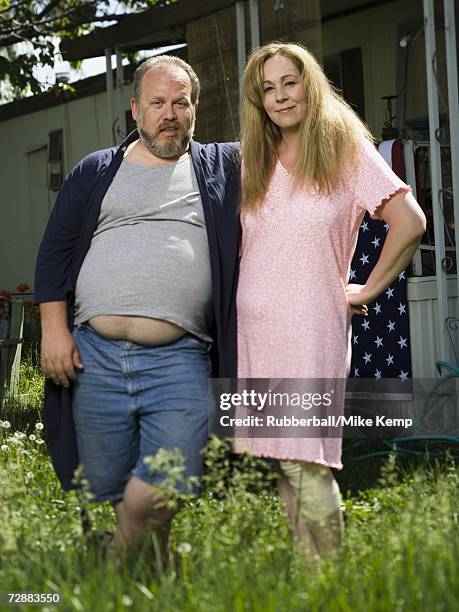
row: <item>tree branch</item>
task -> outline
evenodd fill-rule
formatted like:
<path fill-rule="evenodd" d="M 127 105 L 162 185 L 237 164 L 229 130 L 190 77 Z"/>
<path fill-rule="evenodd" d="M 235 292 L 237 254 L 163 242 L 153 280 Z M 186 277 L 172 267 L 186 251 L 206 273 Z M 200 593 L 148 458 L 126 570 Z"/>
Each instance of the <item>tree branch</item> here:
<path fill-rule="evenodd" d="M 28 92 L 38 93 L 46 89 L 46 85 L 38 81 L 34 72 L 37 64 L 52 64 L 54 57 L 53 39 L 57 37 L 61 38 L 80 37 L 89 32 L 103 30 L 104 24 L 111 22 L 119 22 L 134 11 L 143 11 L 156 4 L 161 4 L 161 0 L 118 0 L 127 13 L 121 14 L 112 14 L 113 6 L 112 0 L 12 0 L 8 6 L 2 1 L 0 11 L 0 48 L 4 48 L 8 54 L 3 60 L 0 56 L 0 80 L 8 79 L 15 96 L 20 97 Z M 18 43 L 27 43 L 33 49 L 26 53 L 19 53 L 15 47 Z"/>
<path fill-rule="evenodd" d="M 13 4 L 11 4 L 7 7 L 0 9 L 0 13 L 8 12 L 13 10 L 21 6 L 22 5 L 27 4 L 31 1 L 29 0 L 17 0 L 17 2 Z"/>
<path fill-rule="evenodd" d="M 12 19 L 7 27 L 0 26 L 0 46 L 9 46 L 22 40 L 29 41 L 37 35 L 43 36 L 61 33 L 63 36 L 74 31 L 76 28 L 87 25 L 88 26 L 94 23 L 99 23 L 115 21 L 120 22 L 126 15 L 114 14 L 98 16 L 94 15 L 79 19 L 76 14 L 74 20 L 70 19 L 67 24 L 63 25 L 62 21 L 67 18 L 71 18 L 74 13 L 78 13 L 79 8 L 74 8 L 58 15 L 54 16 L 32 23 L 16 22 L 13 26 Z M 5 39 L 2 34 L 2 30 L 7 30 L 8 34 Z"/>
<path fill-rule="evenodd" d="M 40 13 L 37 13 L 37 18 L 40 19 L 48 14 L 56 8 L 61 4 L 59 0 L 51 0 L 43 9 Z"/>

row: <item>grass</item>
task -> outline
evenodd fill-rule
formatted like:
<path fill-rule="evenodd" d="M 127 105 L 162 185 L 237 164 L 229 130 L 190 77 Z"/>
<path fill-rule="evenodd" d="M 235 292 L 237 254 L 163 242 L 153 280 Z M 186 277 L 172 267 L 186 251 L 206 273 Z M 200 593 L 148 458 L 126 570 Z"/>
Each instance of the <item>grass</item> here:
<path fill-rule="evenodd" d="M 459 469 L 452 461 L 401 467 L 391 456 L 369 488 L 344 490 L 346 537 L 341 558 L 336 562 L 306 563 L 293 547 L 281 506 L 273 488 L 268 465 L 245 458 L 237 463 L 230 461 L 222 441 L 214 441 L 207 455 L 208 464 L 204 494 L 200 499 L 189 499 L 174 521 L 172 539 L 176 567 L 157 575 L 143 554 L 119 570 L 105 559 L 98 538 L 116 526 L 110 504 L 88 504 L 83 495 L 63 493 L 56 480 L 43 440 L 39 414 L 40 380 L 33 382 L 37 370 L 22 370 L 33 388 L 29 409 L 12 405 L 4 408 L 0 430 L 0 583 L 2 591 L 57 592 L 61 595 L 60 610 L 144 610 L 213 612 L 228 611 L 363 611 L 455 611 L 459 597 Z M 87 505 L 91 523 L 90 534 L 83 534 L 80 515 L 82 505 Z M 362 470 L 362 464 L 350 461 L 345 471 Z"/>

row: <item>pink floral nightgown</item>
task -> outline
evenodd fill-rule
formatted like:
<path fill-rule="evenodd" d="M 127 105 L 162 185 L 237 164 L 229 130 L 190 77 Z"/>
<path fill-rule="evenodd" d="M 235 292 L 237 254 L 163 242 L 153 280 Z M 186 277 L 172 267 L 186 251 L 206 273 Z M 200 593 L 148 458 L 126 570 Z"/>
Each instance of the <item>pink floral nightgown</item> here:
<path fill-rule="evenodd" d="M 343 180 L 331 196 L 322 195 L 311 189 L 294 190 L 292 177 L 278 161 L 264 202 L 260 211 L 242 214 L 242 255 L 237 300 L 238 322 L 238 378 L 299 378 L 344 379 L 348 376 L 351 358 L 350 331 L 351 314 L 345 292 L 359 229 L 365 210 L 373 215 L 380 204 L 398 192 L 411 190 L 392 171 L 370 142 L 363 141 L 355 162 L 345 173 Z M 254 455 L 287 460 L 300 460 L 341 469 L 341 437 L 285 438 L 236 438 L 235 452 L 247 451 Z M 343 414 L 344 399 L 337 413 Z"/>

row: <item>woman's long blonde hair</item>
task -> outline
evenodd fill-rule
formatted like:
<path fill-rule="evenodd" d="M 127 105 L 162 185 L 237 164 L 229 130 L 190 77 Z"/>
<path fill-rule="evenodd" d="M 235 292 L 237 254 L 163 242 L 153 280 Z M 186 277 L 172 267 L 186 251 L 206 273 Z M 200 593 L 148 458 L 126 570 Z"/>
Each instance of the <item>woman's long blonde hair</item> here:
<path fill-rule="evenodd" d="M 336 187 L 345 162 L 351 160 L 356 150 L 357 143 L 363 138 L 373 140 L 367 127 L 331 85 L 314 56 L 299 44 L 274 42 L 263 46 L 253 51 L 248 61 L 243 77 L 243 98 L 241 120 L 241 151 L 244 168 L 242 180 L 242 198 L 241 209 L 257 209 L 266 194 L 271 176 L 276 163 L 278 147 L 281 141 L 281 130 L 271 121 L 263 107 L 263 66 L 268 59 L 279 54 L 291 60 L 298 69 L 302 77 L 306 99 L 306 113 L 299 130 L 299 151 L 294 173 L 299 184 L 315 186 L 320 192 L 329 193 Z"/>

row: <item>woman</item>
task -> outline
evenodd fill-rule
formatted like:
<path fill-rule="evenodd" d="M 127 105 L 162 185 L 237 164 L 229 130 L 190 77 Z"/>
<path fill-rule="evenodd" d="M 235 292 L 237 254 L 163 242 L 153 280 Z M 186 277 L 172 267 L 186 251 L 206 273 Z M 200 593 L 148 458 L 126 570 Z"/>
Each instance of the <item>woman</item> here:
<path fill-rule="evenodd" d="M 243 232 L 238 297 L 238 378 L 346 380 L 350 365 L 350 320 L 353 313 L 366 314 L 366 305 L 374 300 L 409 263 L 425 229 L 425 218 L 408 187 L 390 169 L 375 150 L 369 131 L 354 112 L 333 89 L 315 58 L 299 44 L 272 43 L 255 50 L 248 61 L 243 80 L 242 151 L 243 170 L 241 211 Z M 238 438 L 235 450 L 278 460 L 278 488 L 286 507 L 294 533 L 310 555 L 326 555 L 338 549 L 343 537 L 339 489 L 329 468 L 341 469 L 341 437 L 312 437 Z M 359 227 L 366 211 L 386 222 L 389 228 L 383 250 L 365 285 L 347 284 Z M 334 413 L 343 414 L 345 393 L 341 393 Z"/>

